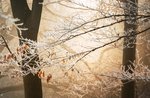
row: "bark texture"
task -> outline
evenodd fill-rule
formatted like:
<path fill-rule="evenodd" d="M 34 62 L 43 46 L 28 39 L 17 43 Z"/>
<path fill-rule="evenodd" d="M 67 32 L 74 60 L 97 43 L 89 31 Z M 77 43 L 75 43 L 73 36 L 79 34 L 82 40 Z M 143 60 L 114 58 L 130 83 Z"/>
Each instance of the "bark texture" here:
<path fill-rule="evenodd" d="M 38 32 L 41 18 L 42 8 L 42 4 L 39 4 L 43 2 L 43 0 L 33 0 L 32 7 L 32 9 L 30 10 L 27 3 L 27 0 L 10 0 L 12 9 L 12 11 L 14 18 L 16 18 L 20 19 L 20 21 L 16 23 L 23 23 L 23 25 L 19 27 L 24 28 L 28 28 L 28 30 L 24 31 L 22 31 L 22 37 L 25 38 L 35 41 L 37 41 Z M 42 89 L 41 80 L 37 75 L 29 74 L 27 76 L 23 77 L 24 85 L 25 98 L 42 98 Z M 20 40 L 20 44 L 23 44 L 23 42 L 24 41 Z M 21 37 L 19 32 L 18 35 L 20 37 Z"/>

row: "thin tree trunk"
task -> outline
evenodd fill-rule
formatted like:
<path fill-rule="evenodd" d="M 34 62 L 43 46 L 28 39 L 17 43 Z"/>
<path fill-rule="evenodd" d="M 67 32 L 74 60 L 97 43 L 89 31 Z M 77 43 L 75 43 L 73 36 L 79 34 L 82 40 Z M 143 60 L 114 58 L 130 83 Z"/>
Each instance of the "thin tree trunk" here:
<path fill-rule="evenodd" d="M 147 31 L 137 37 L 140 39 L 137 39 L 137 43 L 141 43 L 137 45 L 138 54 L 139 58 L 137 58 L 136 62 L 137 61 L 139 65 L 142 64 L 144 66 L 148 67 L 147 71 L 148 70 L 150 69 L 150 48 L 149 44 L 150 46 L 149 40 L 150 42 L 150 30 Z M 137 90 L 137 92 L 138 98 L 150 98 L 150 81 L 144 81 L 145 79 L 142 80 L 141 78 L 141 80 L 137 82 L 137 87 L 138 85 Z M 147 7 L 150 6 L 150 1 L 148 0 L 139 0 L 139 2 L 142 6 L 143 5 L 147 4 L 148 5 L 143 7 L 145 8 L 149 8 Z M 148 19 L 148 17 L 144 22 L 144 26 L 140 29 L 144 30 L 146 28 L 150 27 L 150 23 Z M 148 78 L 146 79 L 150 79 L 146 76 L 144 76 Z"/>
<path fill-rule="evenodd" d="M 20 19 L 19 23 L 23 23 L 23 25 L 19 27 L 24 28 L 28 28 L 28 30 L 24 31 L 22 31 L 22 37 L 25 38 L 35 41 L 37 41 L 37 37 L 40 23 L 42 10 L 42 4 L 39 4 L 43 2 L 43 0 L 33 0 L 32 9 L 30 10 L 27 4 L 27 0 L 9 0 L 11 1 L 11 5 L 14 18 L 16 18 Z M 42 90 L 41 79 L 36 75 L 34 75 L 30 73 L 30 74 L 27 75 L 23 77 L 24 84 L 25 98 L 42 98 Z M 20 44 L 23 44 L 23 42 L 24 41 L 20 40 Z M 18 32 L 18 36 L 21 37 L 19 33 Z M 31 67 L 34 65 L 30 65 Z M 33 63 L 33 60 L 32 61 Z"/>
<path fill-rule="evenodd" d="M 136 20 L 137 12 L 137 8 L 136 3 L 137 5 L 137 0 L 126 0 L 125 3 L 126 3 L 126 7 L 124 11 L 124 13 L 129 15 L 130 16 L 125 16 L 125 19 L 127 19 L 127 21 L 125 21 L 124 26 L 124 30 L 126 35 L 129 36 L 127 35 L 132 35 L 132 37 L 128 37 L 124 38 L 124 42 L 123 57 L 123 70 L 128 73 L 132 74 L 134 69 L 133 62 L 134 64 L 135 58 L 136 46 L 135 44 L 136 40 L 136 36 L 134 34 L 136 33 L 137 25 Z M 135 98 L 135 81 L 130 79 L 126 79 L 121 81 L 123 82 L 121 97 L 124 98 Z"/>

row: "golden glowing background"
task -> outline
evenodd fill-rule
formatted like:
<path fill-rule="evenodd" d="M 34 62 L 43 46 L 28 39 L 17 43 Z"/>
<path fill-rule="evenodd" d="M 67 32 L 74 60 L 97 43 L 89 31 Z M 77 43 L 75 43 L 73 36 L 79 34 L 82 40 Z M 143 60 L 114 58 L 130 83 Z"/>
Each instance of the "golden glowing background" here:
<path fill-rule="evenodd" d="M 41 70 L 45 71 L 46 76 L 50 73 L 51 73 L 53 77 L 50 83 L 46 85 L 45 78 L 43 78 L 43 80 L 44 98 L 60 98 L 60 96 L 62 96 L 57 94 L 57 91 L 62 90 L 60 86 L 60 89 L 56 87 L 58 85 L 53 85 L 53 84 L 57 83 L 64 86 L 64 89 L 66 86 L 66 88 L 74 84 L 81 84 L 91 83 L 89 84 L 95 83 L 95 81 L 99 80 L 92 74 L 98 74 L 103 72 L 107 72 L 120 69 L 120 68 L 122 61 L 122 41 L 120 41 L 117 43 L 119 47 L 115 47 L 114 45 L 110 45 L 103 48 L 97 50 L 93 52 L 79 62 L 74 66 L 77 70 L 78 71 L 72 71 L 68 73 L 67 72 L 67 76 L 64 76 L 66 70 L 62 70 L 63 66 L 53 66 L 48 68 L 44 68 Z M 45 0 L 43 9 L 42 18 L 40 26 L 39 34 L 38 38 L 39 42 L 43 42 L 45 39 L 45 35 L 50 36 L 49 41 L 53 41 L 57 38 L 59 38 L 61 29 L 65 28 L 69 28 L 69 26 L 74 26 L 73 22 L 74 23 L 79 24 L 85 21 L 91 20 L 101 16 L 98 11 L 91 10 L 93 9 L 97 9 L 101 8 L 101 5 L 99 5 L 102 0 L 72 0 L 75 4 L 70 3 L 63 0 L 60 4 L 59 2 L 58 4 L 59 0 Z M 92 39 L 96 38 L 94 34 L 87 34 L 73 39 L 67 42 L 62 44 L 53 50 L 60 53 L 57 55 L 62 55 L 73 54 L 78 53 L 99 45 L 103 45 L 105 41 L 109 41 L 109 39 L 107 40 L 102 40 L 102 42 L 97 42 Z M 22 79 L 15 79 L 10 80 L 10 79 L 6 77 L 2 79 L 0 79 L 0 82 L 1 88 L 8 87 L 8 89 L 16 89 L 16 90 L 5 95 L 5 94 L 1 97 L 0 95 L 0 98 L 10 98 L 11 95 L 16 96 L 13 98 L 21 98 L 23 90 L 22 91 L 23 87 L 21 86 L 22 82 Z M 97 36 L 101 37 L 109 35 L 109 33 L 116 34 L 116 32 L 123 32 L 123 23 L 122 23 L 114 25 L 110 28 L 99 30 L 95 33 L 103 33 Z M 9 45 L 12 50 L 14 50 L 18 45 L 18 37 L 14 37 L 9 41 Z M 91 25 L 102 26 L 114 20 L 109 19 L 111 20 L 103 20 Z M 110 10 L 110 8 L 114 8 L 113 11 L 116 12 L 119 10 L 112 6 L 106 6 L 103 8 L 106 12 Z M 76 4 L 80 4 L 92 9 L 85 9 L 79 5 Z M 106 3 L 110 3 L 114 0 L 105 0 Z M 13 35 L 15 36 L 17 35 L 15 30 L 12 31 Z M 28 0 L 29 4 L 30 7 L 31 5 L 31 1 L 33 0 Z M 80 32 L 84 32 L 84 28 L 79 31 Z M 8 52 L 4 48 L 3 53 Z M 142 3 L 143 0 L 138 1 Z M 67 98 L 69 97 L 61 97 L 62 98 Z M 7 7 L 3 7 L 6 9 L 7 11 Z M 113 32 L 114 27 L 115 31 Z M 18 88 L 20 90 L 18 91 L 17 91 Z M 80 73 L 76 72 L 79 71 Z M 9 3 L 8 1 L 7 4 Z M 10 7 L 9 5 L 8 8 Z"/>

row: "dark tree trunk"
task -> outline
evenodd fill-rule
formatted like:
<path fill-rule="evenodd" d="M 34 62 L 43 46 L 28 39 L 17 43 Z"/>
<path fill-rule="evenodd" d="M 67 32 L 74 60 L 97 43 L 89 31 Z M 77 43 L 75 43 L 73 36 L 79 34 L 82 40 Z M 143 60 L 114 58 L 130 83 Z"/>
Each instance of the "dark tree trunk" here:
<path fill-rule="evenodd" d="M 123 66 L 124 68 L 122 69 L 128 73 L 132 74 L 134 69 L 133 63 L 135 60 L 136 44 L 135 46 L 136 39 L 135 32 L 136 34 L 137 25 L 136 20 L 137 12 L 137 8 L 136 3 L 137 5 L 137 0 L 126 0 L 125 3 L 126 3 L 126 7 L 124 11 L 125 15 L 126 14 L 130 16 L 125 16 L 126 22 L 125 20 L 124 26 L 124 30 L 126 35 L 131 37 L 128 37 L 124 38 L 124 42 L 123 57 Z M 126 80 L 122 80 L 123 84 L 121 96 L 123 98 L 135 98 L 135 81 L 130 79 L 124 79 Z"/>
<path fill-rule="evenodd" d="M 30 10 L 27 4 L 27 0 L 10 0 L 12 9 L 12 11 L 14 18 L 17 18 L 21 20 L 17 23 L 23 23 L 23 25 L 19 27 L 24 28 L 28 28 L 28 30 L 24 31 L 22 31 L 22 37 L 25 38 L 35 41 L 37 41 L 37 37 L 40 23 L 42 10 L 42 4 L 39 4 L 43 2 L 43 0 L 33 0 L 32 9 Z M 41 79 L 36 75 L 34 75 L 30 73 L 31 74 L 29 74 L 25 76 L 24 75 L 23 81 L 24 79 L 24 84 L 25 98 L 42 98 L 42 90 Z M 23 44 L 23 42 L 24 41 L 20 40 L 20 44 Z M 19 33 L 18 32 L 18 36 L 21 37 Z M 31 66 L 33 66 L 32 64 Z"/>

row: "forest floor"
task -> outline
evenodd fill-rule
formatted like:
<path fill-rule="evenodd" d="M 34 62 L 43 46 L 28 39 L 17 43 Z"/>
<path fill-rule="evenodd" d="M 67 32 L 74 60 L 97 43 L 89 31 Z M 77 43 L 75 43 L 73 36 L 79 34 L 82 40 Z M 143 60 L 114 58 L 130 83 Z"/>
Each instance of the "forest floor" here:
<path fill-rule="evenodd" d="M 8 77 L 2 77 L 1 75 L 0 80 L 0 98 L 24 98 L 24 91 L 23 82 L 22 78 L 14 78 L 12 79 Z M 69 98 L 66 96 L 62 96 L 58 94 L 56 90 L 58 90 L 57 87 L 56 87 L 53 85 L 51 85 L 47 83 L 42 82 L 43 88 L 43 98 Z"/>

